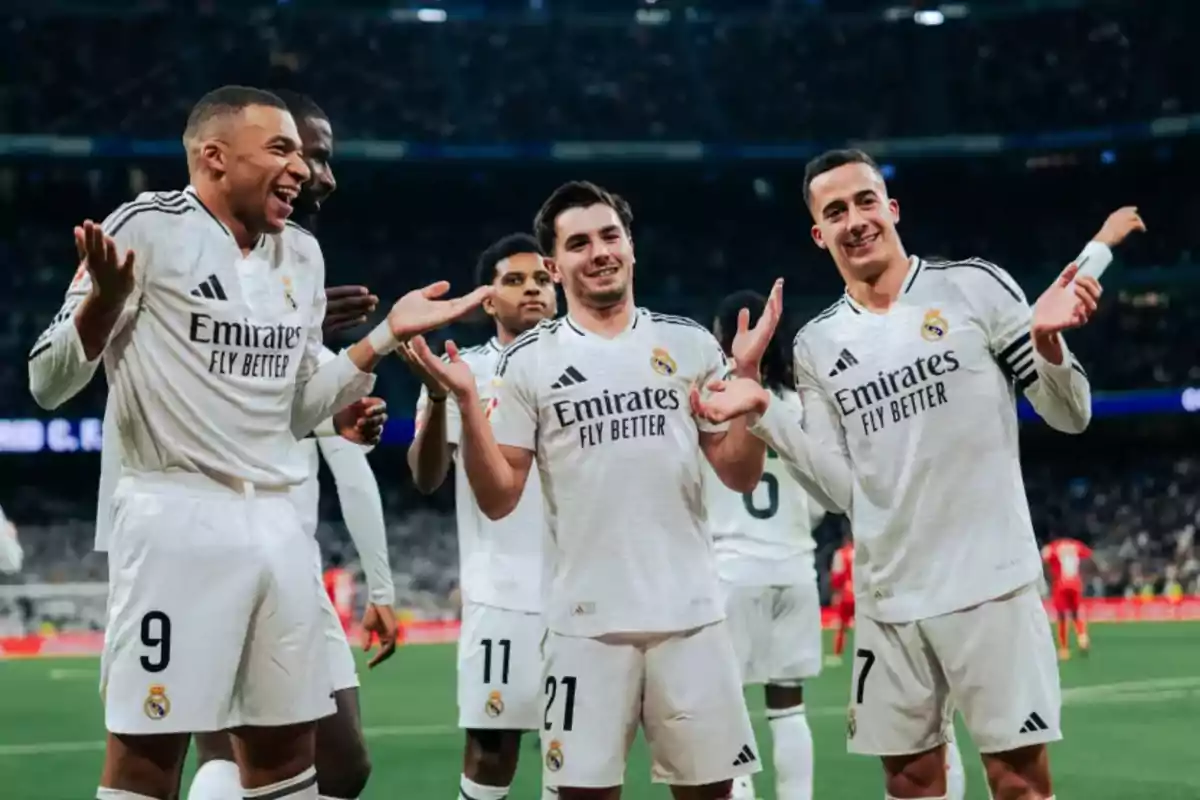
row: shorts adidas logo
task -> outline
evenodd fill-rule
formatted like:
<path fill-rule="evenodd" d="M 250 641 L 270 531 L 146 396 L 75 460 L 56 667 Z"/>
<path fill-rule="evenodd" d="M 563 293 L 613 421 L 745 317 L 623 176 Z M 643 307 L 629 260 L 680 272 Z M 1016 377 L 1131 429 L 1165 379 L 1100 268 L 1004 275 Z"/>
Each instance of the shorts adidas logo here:
<path fill-rule="evenodd" d="M 210 276 L 202 282 L 194 289 L 189 293 L 193 296 L 224 301 L 228 299 L 221 283 L 215 274 Z"/>
<path fill-rule="evenodd" d="M 757 761 L 757 757 L 748 745 L 743 745 L 743 746 L 737 757 L 733 762 L 732 766 L 741 766 L 756 762 Z"/>
<path fill-rule="evenodd" d="M 835 377 L 850 368 L 857 365 L 858 361 L 848 349 L 842 349 L 833 369 L 829 373 L 829 377 Z"/>
<path fill-rule="evenodd" d="M 1032 712 L 1025 721 L 1019 732 L 1019 733 L 1024 734 L 1034 733 L 1048 730 L 1049 726 L 1045 722 L 1036 712 Z"/>
<path fill-rule="evenodd" d="M 575 367 L 569 366 L 564 372 L 551 386 L 552 389 L 561 389 L 586 382 L 586 377 L 579 372 Z"/>

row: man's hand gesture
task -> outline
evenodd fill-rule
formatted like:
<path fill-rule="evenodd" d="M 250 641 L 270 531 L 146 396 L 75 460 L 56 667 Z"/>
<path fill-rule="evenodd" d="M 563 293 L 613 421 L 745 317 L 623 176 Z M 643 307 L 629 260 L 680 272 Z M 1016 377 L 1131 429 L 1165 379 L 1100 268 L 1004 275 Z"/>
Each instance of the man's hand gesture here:
<path fill-rule="evenodd" d="M 134 252 L 129 250 L 119 256 L 115 241 L 103 231 L 101 225 L 87 219 L 82 225 L 74 228 L 74 235 L 77 253 L 92 279 L 92 294 L 106 306 L 117 307 L 124 303 L 134 289 Z"/>
<path fill-rule="evenodd" d="M 460 357 L 458 348 L 453 341 L 447 341 L 445 346 L 448 360 L 444 360 L 433 354 L 423 336 L 417 336 L 411 340 L 409 352 L 414 356 L 424 372 L 438 384 L 454 395 L 460 406 L 473 402 L 476 391 L 476 381 L 471 369 Z"/>
<path fill-rule="evenodd" d="M 480 305 L 494 290 L 489 286 L 482 286 L 459 298 L 441 299 L 451 287 L 448 281 L 439 281 L 424 288 L 407 293 L 395 303 L 388 315 L 388 325 L 393 336 L 398 340 L 405 341 L 416 335 L 441 327 L 464 316 Z"/>
<path fill-rule="evenodd" d="M 378 304 L 378 297 L 370 293 L 366 286 L 343 286 L 327 287 L 325 291 L 327 304 L 323 325 L 323 332 L 327 335 L 334 332 L 355 327 L 366 322 L 369 314 L 373 313 Z"/>
<path fill-rule="evenodd" d="M 393 606 L 370 603 L 367 607 L 362 621 L 363 635 L 363 652 L 370 652 L 374 641 L 378 640 L 379 650 L 369 661 L 368 668 L 372 669 L 392 656 L 396 650 L 398 634 L 398 627 Z"/>
<path fill-rule="evenodd" d="M 748 309 L 741 309 L 737 318 L 737 330 L 731 346 L 735 372 L 738 376 L 758 380 L 761 360 L 769 345 L 782 316 L 782 303 L 783 279 L 777 279 L 769 294 L 762 314 L 752 329 L 749 324 L 750 314 Z"/>

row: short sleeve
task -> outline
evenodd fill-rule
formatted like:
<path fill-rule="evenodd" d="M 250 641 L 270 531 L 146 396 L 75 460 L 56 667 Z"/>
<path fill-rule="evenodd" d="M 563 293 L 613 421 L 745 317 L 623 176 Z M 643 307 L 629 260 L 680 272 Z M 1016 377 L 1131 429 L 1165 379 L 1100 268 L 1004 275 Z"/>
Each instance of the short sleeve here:
<path fill-rule="evenodd" d="M 701 354 L 703 361 L 700 386 L 702 392 L 707 392 L 707 387 L 711 382 L 726 380 L 730 377 L 730 366 L 727 358 L 719 343 L 713 335 L 706 331 L 702 331 Z M 699 430 L 705 432 L 721 432 L 729 429 L 729 423 L 715 424 L 696 416 L 696 423 Z"/>
<path fill-rule="evenodd" d="M 500 357 L 489 387 L 490 397 L 485 408 L 485 412 L 491 423 L 496 441 L 501 445 L 515 447 L 536 452 L 537 439 L 536 350 L 534 346 L 537 340 L 536 335 L 527 339 L 519 339 L 513 342 Z"/>

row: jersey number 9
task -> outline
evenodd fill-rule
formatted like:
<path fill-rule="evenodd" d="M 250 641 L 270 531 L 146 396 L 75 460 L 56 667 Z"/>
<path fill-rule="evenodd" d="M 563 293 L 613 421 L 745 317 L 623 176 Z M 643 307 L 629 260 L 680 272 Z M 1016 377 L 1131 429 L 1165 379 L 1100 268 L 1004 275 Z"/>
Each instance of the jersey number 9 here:
<path fill-rule="evenodd" d="M 140 658 L 141 665 L 147 672 L 154 673 L 164 671 L 170 663 L 171 651 L 171 623 L 169 617 L 161 611 L 149 611 L 141 619 L 140 636 L 142 644 L 153 651 L 150 655 L 145 655 Z"/>

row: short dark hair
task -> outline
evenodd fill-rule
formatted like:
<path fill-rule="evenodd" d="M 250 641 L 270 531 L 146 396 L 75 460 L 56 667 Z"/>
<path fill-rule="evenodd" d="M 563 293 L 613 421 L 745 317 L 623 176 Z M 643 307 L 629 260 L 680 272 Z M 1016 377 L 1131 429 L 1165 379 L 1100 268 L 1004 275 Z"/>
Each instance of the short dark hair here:
<path fill-rule="evenodd" d="M 716 314 L 716 320 L 719 324 L 720 345 L 727 356 L 732 356 L 732 343 L 737 331 L 737 320 L 741 309 L 746 308 L 750 313 L 750 324 L 754 325 L 764 312 L 767 299 L 759 293 L 749 290 L 742 290 L 726 296 L 719 305 Z M 790 339 L 781 320 L 764 354 L 760 365 L 764 386 L 778 393 L 781 389 L 794 387 L 792 360 L 789 345 Z"/>
<path fill-rule="evenodd" d="M 480 254 L 476 267 L 476 285 L 480 286 L 492 284 L 496 276 L 496 268 L 500 262 L 515 255 L 528 253 L 544 256 L 544 251 L 534 237 L 526 233 L 514 233 L 505 236 L 491 245 Z"/>
<path fill-rule="evenodd" d="M 329 117 L 313 98 L 303 93 L 288 89 L 272 89 L 272 93 L 284 101 L 288 110 L 297 121 L 308 118 L 322 119 L 328 121 Z"/>
<path fill-rule="evenodd" d="M 815 157 L 806 164 L 803 182 L 803 196 L 806 207 L 811 204 L 811 184 L 820 175 L 848 164 L 864 164 L 870 167 L 882 177 L 882 172 L 872 157 L 864 151 L 857 149 L 837 149 L 827 151 Z"/>
<path fill-rule="evenodd" d="M 216 117 L 239 112 L 250 106 L 264 106 L 288 110 L 287 103 L 274 93 L 254 87 L 235 85 L 226 85 L 210 91 L 197 101 L 190 112 L 184 134 L 185 139 L 193 138 L 205 124 Z"/>
<path fill-rule="evenodd" d="M 612 193 L 589 181 L 573 181 L 560 185 L 545 201 L 534 218 L 534 233 L 544 253 L 551 254 L 555 251 L 556 237 L 555 222 L 559 215 L 572 208 L 585 208 L 595 205 L 607 205 L 615 211 L 627 235 L 631 235 L 631 227 L 633 220 L 632 210 L 628 202 L 619 195 Z"/>

